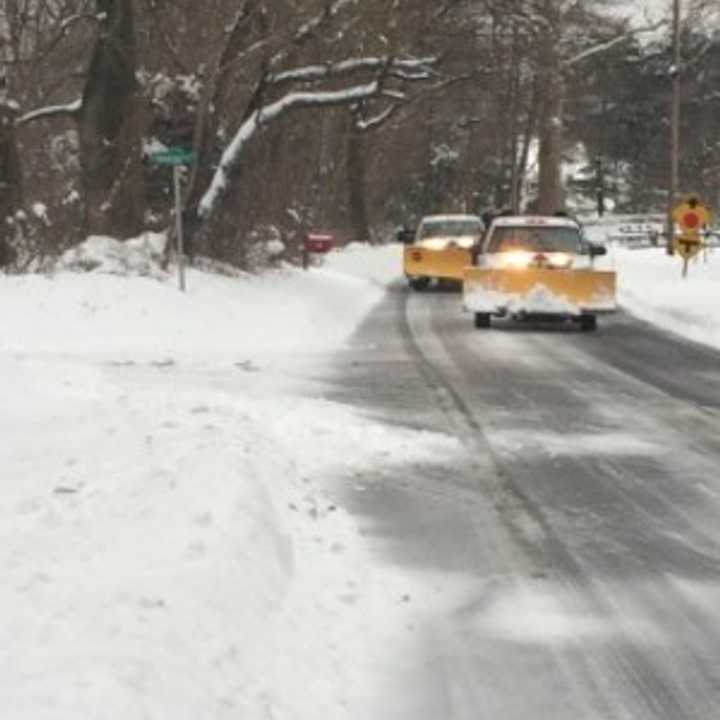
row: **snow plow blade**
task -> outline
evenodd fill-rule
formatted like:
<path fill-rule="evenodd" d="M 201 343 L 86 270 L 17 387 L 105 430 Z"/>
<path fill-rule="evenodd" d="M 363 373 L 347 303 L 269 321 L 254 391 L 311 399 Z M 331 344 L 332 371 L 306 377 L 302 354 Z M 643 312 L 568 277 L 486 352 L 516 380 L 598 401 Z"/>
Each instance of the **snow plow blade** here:
<path fill-rule="evenodd" d="M 404 249 L 404 271 L 407 277 L 422 278 L 434 278 L 451 279 L 461 281 L 463 277 L 463 272 L 472 261 L 470 250 L 458 247 L 452 247 L 438 250 L 414 246 L 409 246 Z"/>
<path fill-rule="evenodd" d="M 548 269 L 525 269 L 521 270 L 471 267 L 465 269 L 463 286 L 464 302 L 466 309 L 476 313 L 507 314 L 578 316 L 588 313 L 607 313 L 616 311 L 616 273 L 611 271 Z"/>

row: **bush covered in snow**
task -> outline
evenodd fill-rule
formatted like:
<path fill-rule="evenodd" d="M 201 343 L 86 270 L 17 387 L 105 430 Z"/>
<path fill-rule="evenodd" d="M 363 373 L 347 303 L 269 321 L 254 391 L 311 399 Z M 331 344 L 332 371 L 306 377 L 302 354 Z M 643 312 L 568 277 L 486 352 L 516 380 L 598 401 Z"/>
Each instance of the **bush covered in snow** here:
<path fill-rule="evenodd" d="M 244 266 L 249 270 L 256 270 L 267 267 L 277 267 L 284 258 L 286 249 L 282 233 L 278 227 L 273 225 L 261 225 L 254 228 L 249 234 L 245 243 L 245 249 Z"/>
<path fill-rule="evenodd" d="M 79 245 L 65 252 L 54 264 L 53 269 L 57 271 L 92 272 L 120 275 L 136 275 L 163 278 L 168 276 L 163 269 L 164 257 L 167 241 L 166 234 L 146 233 L 136 238 L 123 242 L 113 238 L 101 236 L 92 236 Z"/>

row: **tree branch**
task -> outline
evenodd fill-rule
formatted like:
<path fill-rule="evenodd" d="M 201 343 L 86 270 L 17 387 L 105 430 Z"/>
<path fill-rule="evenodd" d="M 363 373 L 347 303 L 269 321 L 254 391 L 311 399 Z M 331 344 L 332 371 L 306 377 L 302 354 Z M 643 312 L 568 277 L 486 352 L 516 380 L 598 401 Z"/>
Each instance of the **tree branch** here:
<path fill-rule="evenodd" d="M 199 213 L 201 218 L 206 219 L 211 215 L 218 201 L 227 188 L 231 172 L 236 167 L 242 152 L 247 144 L 260 128 L 272 122 L 289 111 L 302 108 L 352 104 L 358 101 L 376 96 L 381 88 L 379 79 L 367 84 L 355 86 L 336 91 L 298 92 L 289 93 L 275 102 L 256 110 L 242 123 L 233 140 L 224 152 L 209 188 L 200 202 Z"/>
<path fill-rule="evenodd" d="M 655 31 L 667 24 L 667 20 L 662 20 L 654 24 L 641 28 L 631 30 L 603 43 L 596 45 L 581 52 L 573 57 L 565 59 L 562 63 L 567 67 L 571 67 L 587 59 L 608 51 L 627 40 L 642 34 Z"/>
<path fill-rule="evenodd" d="M 60 117 L 67 117 L 75 119 L 82 108 L 82 99 L 79 99 L 64 105 L 49 106 L 37 109 L 22 116 L 17 119 L 16 124 L 19 126 L 42 119 L 46 119 Z"/>

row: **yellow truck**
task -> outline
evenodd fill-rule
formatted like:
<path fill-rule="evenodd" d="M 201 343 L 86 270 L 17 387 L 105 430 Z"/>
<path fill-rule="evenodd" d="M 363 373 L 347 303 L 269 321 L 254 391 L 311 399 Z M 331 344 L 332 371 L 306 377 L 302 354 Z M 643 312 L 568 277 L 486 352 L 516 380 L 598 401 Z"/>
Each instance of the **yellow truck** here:
<path fill-rule="evenodd" d="M 488 328 L 493 317 L 509 317 L 519 319 L 570 320 L 579 324 L 583 331 L 596 330 L 598 314 L 616 312 L 616 272 L 595 269 L 595 258 L 606 253 L 605 247 L 588 243 L 578 222 L 565 217 L 505 216 L 494 220 L 486 234 L 474 265 L 465 269 L 463 275 L 463 304 L 465 309 L 473 314 L 475 327 Z"/>
<path fill-rule="evenodd" d="M 401 241 L 405 243 L 403 263 L 405 274 L 411 288 L 418 291 L 426 289 L 433 280 L 439 281 L 448 280 L 461 283 L 465 268 L 472 263 L 472 258 L 480 243 L 484 230 L 483 222 L 478 216 L 454 214 L 452 215 L 431 215 L 423 218 L 415 233 L 411 231 L 402 231 L 397 235 Z"/>

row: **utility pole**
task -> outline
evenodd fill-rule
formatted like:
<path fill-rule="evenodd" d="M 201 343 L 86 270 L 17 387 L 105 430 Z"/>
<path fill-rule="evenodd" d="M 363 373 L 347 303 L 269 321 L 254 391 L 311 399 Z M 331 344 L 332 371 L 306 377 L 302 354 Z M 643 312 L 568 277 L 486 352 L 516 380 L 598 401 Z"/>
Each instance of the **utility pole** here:
<path fill-rule="evenodd" d="M 674 255 L 674 227 L 673 210 L 677 202 L 679 191 L 680 147 L 681 84 L 682 80 L 681 66 L 682 62 L 681 45 L 681 0 L 673 0 L 673 64 L 671 69 L 672 89 L 671 120 L 671 173 L 668 204 L 666 244 L 666 252 L 670 255 Z"/>

